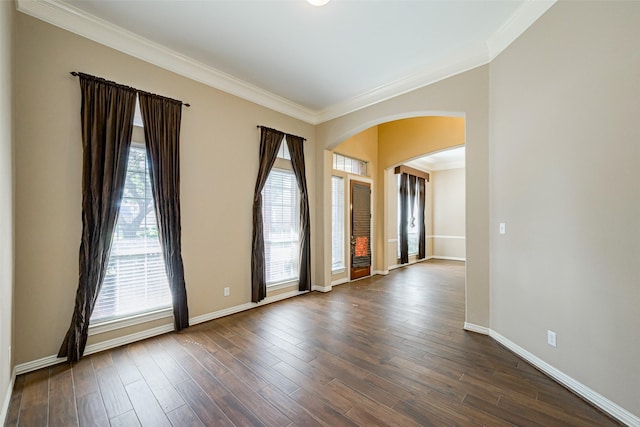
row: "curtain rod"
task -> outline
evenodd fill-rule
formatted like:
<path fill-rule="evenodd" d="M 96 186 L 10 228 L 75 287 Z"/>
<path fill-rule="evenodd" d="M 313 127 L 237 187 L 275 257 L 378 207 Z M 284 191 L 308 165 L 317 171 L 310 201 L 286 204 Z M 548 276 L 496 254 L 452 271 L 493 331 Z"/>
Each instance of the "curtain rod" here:
<path fill-rule="evenodd" d="M 168 99 L 172 101 L 178 102 L 184 106 L 188 107 L 192 106 L 188 103 L 185 103 L 181 101 L 159 95 L 144 91 L 131 87 L 124 85 L 88 74 L 75 71 L 69 73 L 73 76 L 80 76 L 81 74 L 89 77 L 101 80 L 108 83 L 132 89 L 136 91 L 137 93 L 141 93 L 146 95 L 150 95 L 159 96 L 163 98 Z"/>
<path fill-rule="evenodd" d="M 283 133 L 286 135 L 293 136 L 299 138 L 300 138 L 304 141 L 308 140 L 306 138 L 291 134 L 288 134 L 284 132 L 268 127 L 260 125 L 257 125 L 257 128 L 263 128 L 269 130 L 275 131 L 276 132 Z"/>

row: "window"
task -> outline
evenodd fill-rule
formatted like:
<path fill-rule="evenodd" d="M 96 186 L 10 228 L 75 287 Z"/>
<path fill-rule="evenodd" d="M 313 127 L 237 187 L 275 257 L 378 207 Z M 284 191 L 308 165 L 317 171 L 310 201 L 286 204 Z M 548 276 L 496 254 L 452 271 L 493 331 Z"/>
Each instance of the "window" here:
<path fill-rule="evenodd" d="M 124 191 L 119 214 L 116 222 L 107 270 L 91 319 L 91 323 L 98 323 L 114 319 L 171 307 L 172 300 L 160 245 L 145 149 L 144 146 L 132 145 L 130 149 Z"/>
<path fill-rule="evenodd" d="M 262 193 L 263 199 L 263 219 L 265 254 L 265 261 L 266 283 L 270 285 L 297 280 L 299 273 L 299 234 L 300 224 L 299 201 L 299 192 L 295 175 L 289 170 L 272 168 Z"/>
<path fill-rule="evenodd" d="M 333 169 L 355 174 L 366 176 L 367 172 L 367 162 L 360 160 L 355 159 L 335 153 L 333 155 Z"/>
<path fill-rule="evenodd" d="M 418 195 L 416 191 L 413 201 L 409 200 L 407 204 L 407 219 L 408 241 L 408 255 L 418 255 L 419 235 L 419 204 Z M 397 204 L 398 220 L 398 242 L 400 242 L 400 205 L 401 195 L 398 190 L 398 200 Z M 397 175 L 398 189 L 400 188 L 400 179 L 401 175 Z M 413 212 L 413 219 L 411 213 L 411 206 L 412 202 L 414 207 Z M 400 245 L 398 245 L 398 258 L 400 258 Z"/>
<path fill-rule="evenodd" d="M 332 271 L 337 271 L 345 268 L 345 234 L 344 189 L 344 178 L 337 176 L 332 176 Z"/>

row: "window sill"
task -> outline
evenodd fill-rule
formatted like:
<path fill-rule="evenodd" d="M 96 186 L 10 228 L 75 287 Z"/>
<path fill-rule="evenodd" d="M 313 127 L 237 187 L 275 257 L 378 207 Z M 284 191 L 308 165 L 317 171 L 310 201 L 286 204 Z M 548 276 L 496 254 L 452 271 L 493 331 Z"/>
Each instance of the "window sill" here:
<path fill-rule="evenodd" d="M 293 279 L 295 280 L 291 280 L 283 282 L 279 282 L 267 285 L 267 289 L 268 291 L 272 291 L 281 289 L 293 286 L 298 284 L 298 279 Z"/>
<path fill-rule="evenodd" d="M 88 335 L 91 336 L 131 326 L 166 318 L 171 318 L 173 314 L 173 307 L 168 307 L 158 310 L 129 316 L 121 318 L 113 319 L 91 325 L 89 327 Z"/>
<path fill-rule="evenodd" d="M 332 275 L 335 275 L 344 273 L 346 270 L 346 268 L 342 267 L 343 268 L 333 269 L 332 270 Z"/>

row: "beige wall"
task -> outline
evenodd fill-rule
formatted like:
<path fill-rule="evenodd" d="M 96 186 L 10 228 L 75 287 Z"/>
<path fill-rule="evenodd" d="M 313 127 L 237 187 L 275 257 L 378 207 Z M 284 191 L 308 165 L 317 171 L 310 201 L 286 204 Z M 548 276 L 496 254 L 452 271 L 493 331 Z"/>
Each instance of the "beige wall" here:
<path fill-rule="evenodd" d="M 306 137 L 305 149 L 312 225 L 316 222 L 316 170 L 315 130 L 312 126 L 177 75 L 22 14 L 17 14 L 15 87 L 19 94 L 16 98 L 16 215 L 15 230 L 16 234 L 15 355 L 17 364 L 56 354 L 71 318 L 77 282 L 78 256 L 81 228 L 81 179 L 80 94 L 78 80 L 68 74 L 76 69 L 148 91 L 189 102 L 193 107 L 183 110 L 181 146 L 182 243 L 190 316 L 194 317 L 250 302 L 250 261 L 252 222 L 251 209 L 258 163 L 259 134 L 256 125 L 261 124 Z M 150 324 L 92 337 L 90 343 L 127 334 L 159 323 Z M 312 231 L 312 247 L 319 246 L 315 227 Z M 232 294 L 223 298 L 223 287 L 229 286 Z M 314 262 L 311 277 L 316 276 Z"/>
<path fill-rule="evenodd" d="M 638 416 L 640 412 L 640 205 L 640 74 L 639 2 L 559 2 L 491 64 L 491 328 L 538 357 Z M 546 345 L 547 329 L 557 332 L 557 349 Z M 498 223 L 506 222 L 506 235 L 498 235 Z"/>
<path fill-rule="evenodd" d="M 0 422 L 4 422 L 2 410 L 11 392 L 8 388 L 10 384 L 13 368 L 12 354 L 13 334 L 13 311 L 14 258 L 13 213 L 13 137 L 12 70 L 14 5 L 12 1 L 1 1 L 0 6 Z"/>
<path fill-rule="evenodd" d="M 431 172 L 431 187 L 433 191 L 433 208 L 432 212 L 433 230 L 433 255 L 437 257 L 465 259 L 465 168 L 460 168 Z"/>
<path fill-rule="evenodd" d="M 319 125 L 316 132 L 318 144 L 317 150 L 330 149 L 359 132 L 370 127 L 391 121 L 420 116 L 451 116 L 464 117 L 467 164 L 466 171 L 466 228 L 467 232 L 466 265 L 466 321 L 481 326 L 489 327 L 489 234 L 488 127 L 488 94 L 489 84 L 488 65 L 464 73 Z M 327 190 L 330 174 L 326 160 L 318 163 L 318 168 L 324 170 L 317 182 L 319 193 L 323 195 L 323 202 L 318 207 L 318 215 L 326 224 L 330 219 L 330 194 Z M 330 283 L 330 266 L 319 256 L 317 262 L 324 266 L 317 279 L 323 283 Z M 321 233 L 324 238 L 323 247 L 330 247 L 330 233 Z M 379 142 L 384 139 L 382 124 L 379 128 Z M 432 150 L 417 152 L 414 157 Z M 400 162 L 409 158 L 394 160 Z M 379 153 L 379 162 L 383 158 Z M 384 167 L 380 164 L 379 170 Z"/>

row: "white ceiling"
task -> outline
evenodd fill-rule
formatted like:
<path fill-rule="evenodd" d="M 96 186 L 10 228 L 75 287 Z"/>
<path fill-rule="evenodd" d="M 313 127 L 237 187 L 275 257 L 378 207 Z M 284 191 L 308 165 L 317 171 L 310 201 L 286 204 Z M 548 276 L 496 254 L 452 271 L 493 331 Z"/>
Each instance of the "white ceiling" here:
<path fill-rule="evenodd" d="M 276 1 L 106 0 L 17 0 L 19 10 L 140 58 L 250 100 L 312 123 L 324 121 L 488 62 L 547 10 L 554 1 L 495 0 L 413 1 L 358 1 L 334 0 L 322 7 L 313 7 L 303 0 Z"/>
<path fill-rule="evenodd" d="M 465 147 L 463 146 L 438 152 L 412 160 L 404 163 L 405 165 L 428 172 L 435 171 L 459 168 L 465 168 Z"/>

